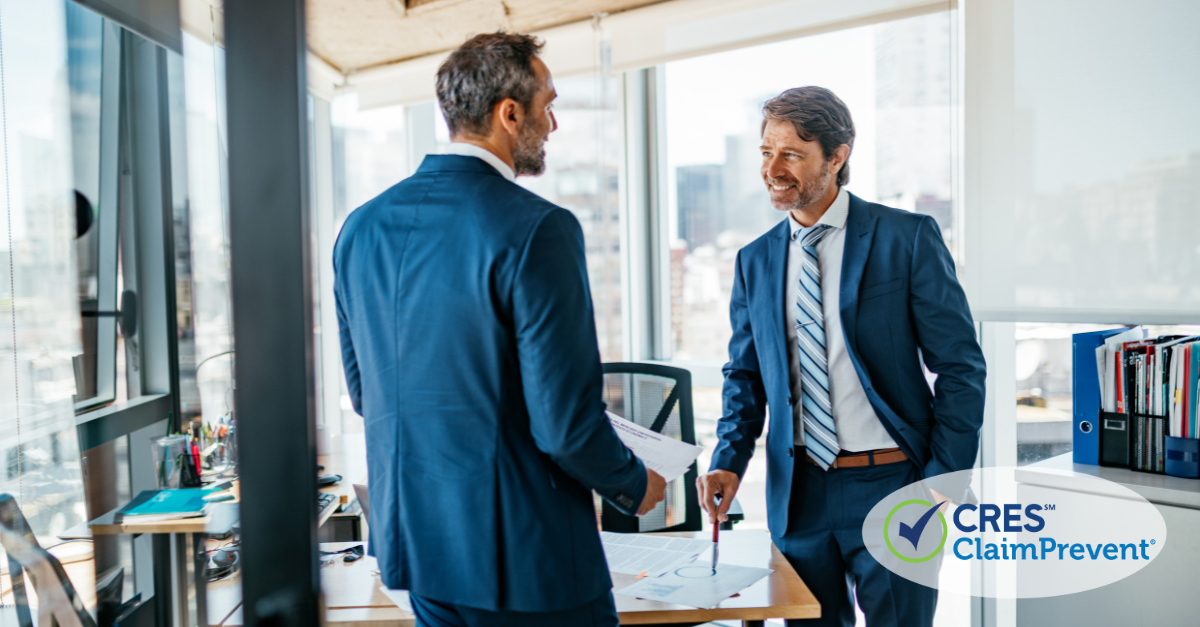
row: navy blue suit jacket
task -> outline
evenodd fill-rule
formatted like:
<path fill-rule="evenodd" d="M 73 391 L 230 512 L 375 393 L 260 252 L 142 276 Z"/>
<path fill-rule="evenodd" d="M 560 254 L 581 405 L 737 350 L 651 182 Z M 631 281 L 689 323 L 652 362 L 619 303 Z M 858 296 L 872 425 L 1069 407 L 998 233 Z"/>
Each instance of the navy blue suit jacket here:
<path fill-rule="evenodd" d="M 602 376 L 580 225 L 571 213 L 510 182 L 474 156 L 428 155 L 417 172 L 350 214 L 334 247 L 335 291 L 345 372 L 354 408 L 364 417 L 370 485 L 370 547 L 377 558 L 383 583 L 437 601 L 495 611 L 553 612 L 585 604 L 612 589 L 589 490 L 594 489 L 626 513 L 634 514 L 646 490 L 645 466 L 618 440 L 604 413 Z"/>
<path fill-rule="evenodd" d="M 956 278 L 954 264 L 934 219 L 864 201 L 851 194 L 840 281 L 840 315 L 848 352 L 871 405 L 890 436 L 927 477 L 973 467 L 984 411 L 985 366 L 964 292 Z M 786 339 L 792 331 L 784 325 L 784 298 L 795 290 L 785 284 L 790 233 L 787 219 L 738 252 L 730 309 L 732 332 L 723 390 L 723 416 L 718 425 L 718 441 L 710 469 L 730 470 L 742 478 L 769 411 L 771 421 L 767 444 L 767 498 L 769 526 L 774 534 L 785 534 L 793 471 L 794 428 L 791 393 Z M 932 394 L 920 366 L 922 357 L 926 367 L 938 376 Z"/>

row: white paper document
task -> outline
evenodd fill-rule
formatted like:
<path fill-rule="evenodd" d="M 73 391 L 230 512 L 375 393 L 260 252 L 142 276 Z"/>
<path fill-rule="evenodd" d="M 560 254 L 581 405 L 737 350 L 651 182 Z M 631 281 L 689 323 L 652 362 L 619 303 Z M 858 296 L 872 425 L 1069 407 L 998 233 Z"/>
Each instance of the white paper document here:
<path fill-rule="evenodd" d="M 715 575 L 708 564 L 699 564 L 681 567 L 656 578 L 643 578 L 633 585 L 617 591 L 617 594 L 705 609 L 714 607 L 726 599 L 750 586 L 771 573 L 771 569 L 749 567 L 719 563 Z"/>
<path fill-rule="evenodd" d="M 701 452 L 703 448 L 649 430 L 610 412 L 606 412 L 613 427 L 620 440 L 650 469 L 658 473 L 668 482 L 684 474 Z"/>
<path fill-rule="evenodd" d="M 648 576 L 656 577 L 672 569 L 689 564 L 699 555 L 709 549 L 712 545 L 711 541 L 683 538 L 601 532 L 601 538 L 610 572 L 637 575 L 646 572 Z"/>
<path fill-rule="evenodd" d="M 381 586 L 379 589 L 394 603 L 401 609 L 409 613 L 413 613 L 408 591 L 404 590 L 397 590 L 389 589 L 385 586 Z"/>

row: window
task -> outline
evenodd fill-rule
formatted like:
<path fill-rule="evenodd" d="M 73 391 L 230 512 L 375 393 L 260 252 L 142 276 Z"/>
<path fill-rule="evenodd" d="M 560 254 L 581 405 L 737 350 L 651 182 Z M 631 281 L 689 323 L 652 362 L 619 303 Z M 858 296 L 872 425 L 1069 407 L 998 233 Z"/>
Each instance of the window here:
<path fill-rule="evenodd" d="M 5 6 L 2 48 L 4 76 L 3 131 L 7 139 L 0 151 L 0 202 L 4 202 L 0 222 L 0 457 L 0 492 L 14 495 L 37 537 L 49 539 L 86 518 L 72 396 L 77 393 L 73 358 L 82 354 L 77 264 L 77 233 L 74 188 L 75 166 L 79 165 L 88 193 L 96 194 L 95 157 L 90 154 L 73 164 L 72 142 L 95 147 L 95 101 L 88 102 L 97 82 L 95 21 L 71 19 L 71 48 L 69 52 L 67 17 L 63 3 L 46 2 Z M 81 133 L 72 135 L 72 104 L 78 105 Z"/>
<path fill-rule="evenodd" d="M 399 105 L 359 111 L 357 94 L 352 93 L 333 98 L 332 105 L 334 189 L 334 202 L 336 221 L 339 230 L 349 212 L 364 204 L 412 173 L 420 163 L 409 164 L 405 123 L 405 108 Z"/>
<path fill-rule="evenodd" d="M 225 103 L 224 48 L 212 41 L 204 41 L 183 33 L 183 89 L 186 131 L 187 193 L 186 212 L 186 224 L 177 224 L 177 229 L 187 227 L 189 248 L 191 337 L 180 345 L 181 362 L 186 359 L 186 345 L 191 344 L 193 369 L 181 369 L 181 373 L 190 370 L 198 388 L 200 409 L 205 421 L 213 424 L 233 411 L 233 358 L 229 247 L 228 184 L 224 174 L 227 170 L 227 139 L 225 121 Z M 177 256 L 185 252 L 177 247 Z"/>
<path fill-rule="evenodd" d="M 622 154 L 622 139 L 615 78 L 592 75 L 555 80 L 558 95 L 553 107 L 559 130 L 550 135 L 546 147 L 546 172 L 538 177 L 520 177 L 516 182 L 570 211 L 580 220 L 584 235 L 589 279 L 602 361 L 615 362 L 623 359 L 620 201 L 618 181 Z"/>
<path fill-rule="evenodd" d="M 102 132 L 102 109 L 112 119 L 116 103 L 112 96 L 105 100 L 105 92 L 114 93 L 116 63 L 114 46 L 109 46 L 108 72 L 105 72 L 104 19 L 71 1 L 64 4 L 67 30 L 72 170 L 74 189 L 75 254 L 78 278 L 79 305 L 82 313 L 82 353 L 72 357 L 75 382 L 75 401 L 80 409 L 112 401 L 114 397 L 116 323 L 114 318 L 95 315 L 99 311 L 112 311 L 116 304 L 115 243 L 112 238 L 116 205 L 111 184 L 105 186 L 102 199 L 101 163 L 105 155 L 111 158 L 116 138 L 111 121 Z"/>
<path fill-rule="evenodd" d="M 954 163 L 951 68 L 951 17 L 944 12 L 722 53 L 667 64 L 665 104 L 670 275 L 669 305 L 674 359 L 724 363 L 730 336 L 728 310 L 736 252 L 785 218 L 771 207 L 759 173 L 761 104 L 788 88 L 816 84 L 833 90 L 851 109 L 857 131 L 848 190 L 864 199 L 936 217 L 952 253 L 958 242 L 952 188 Z"/>

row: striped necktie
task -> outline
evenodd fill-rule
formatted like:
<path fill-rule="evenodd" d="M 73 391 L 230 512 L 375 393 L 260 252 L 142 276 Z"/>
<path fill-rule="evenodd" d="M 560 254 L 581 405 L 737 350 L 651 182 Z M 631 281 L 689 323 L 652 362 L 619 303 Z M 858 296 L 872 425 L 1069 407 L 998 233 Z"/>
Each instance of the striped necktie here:
<path fill-rule="evenodd" d="M 823 469 L 828 470 L 840 450 L 836 434 L 836 427 L 832 416 L 829 389 L 828 367 L 821 292 L 820 269 L 816 246 L 832 227 L 821 224 L 797 230 L 793 237 L 799 237 L 804 252 L 797 299 L 799 314 L 796 324 L 802 383 L 802 421 L 808 455 Z"/>

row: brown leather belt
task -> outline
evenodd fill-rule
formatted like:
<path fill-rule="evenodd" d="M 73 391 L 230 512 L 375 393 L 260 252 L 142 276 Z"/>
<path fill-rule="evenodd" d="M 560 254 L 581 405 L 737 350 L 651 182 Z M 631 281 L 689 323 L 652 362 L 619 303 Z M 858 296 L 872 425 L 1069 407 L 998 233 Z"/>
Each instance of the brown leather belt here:
<path fill-rule="evenodd" d="M 905 461 L 909 459 L 898 447 L 884 449 L 861 452 L 841 452 L 829 468 L 846 468 L 865 467 L 889 464 Z M 805 457 L 809 464 L 817 464 L 806 453 Z"/>

